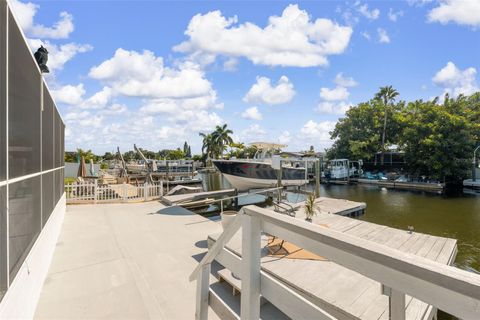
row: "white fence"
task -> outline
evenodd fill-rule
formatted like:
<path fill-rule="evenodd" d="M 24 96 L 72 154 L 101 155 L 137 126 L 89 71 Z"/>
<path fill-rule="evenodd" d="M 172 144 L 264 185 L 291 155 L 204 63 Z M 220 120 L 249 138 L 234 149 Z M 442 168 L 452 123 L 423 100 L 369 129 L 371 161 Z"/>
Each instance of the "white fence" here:
<path fill-rule="evenodd" d="M 197 281 L 196 313 L 195 320 L 207 320 L 209 306 L 222 300 L 211 289 L 209 284 L 211 264 L 216 259 L 228 269 L 237 274 L 241 274 L 241 297 L 240 318 L 249 320 L 260 319 L 260 299 L 261 295 L 292 319 L 315 319 L 330 320 L 334 318 L 277 279 L 261 269 L 260 262 L 261 232 L 274 235 L 291 243 L 296 244 L 309 251 L 322 256 L 344 267 L 359 273 L 382 284 L 383 294 L 389 295 L 389 320 L 405 320 L 405 295 L 408 295 L 462 319 L 480 319 L 480 275 L 475 274 L 410 254 L 391 249 L 382 245 L 307 223 L 297 219 L 278 214 L 270 210 L 252 206 L 248 206 L 243 208 L 232 223 L 227 227 L 197 266 L 189 279 Z M 238 257 L 225 248 L 226 244 L 241 227 L 242 229 L 242 256 Z M 237 318 L 238 314 L 231 317 Z"/>
<path fill-rule="evenodd" d="M 148 201 L 158 199 L 163 195 L 163 182 L 147 183 L 140 185 L 133 185 L 125 183 L 121 184 L 101 185 L 96 180 L 93 182 L 85 182 L 69 184 L 65 185 L 66 200 L 68 204 L 93 203 L 104 203 L 127 202 L 135 202 Z"/>

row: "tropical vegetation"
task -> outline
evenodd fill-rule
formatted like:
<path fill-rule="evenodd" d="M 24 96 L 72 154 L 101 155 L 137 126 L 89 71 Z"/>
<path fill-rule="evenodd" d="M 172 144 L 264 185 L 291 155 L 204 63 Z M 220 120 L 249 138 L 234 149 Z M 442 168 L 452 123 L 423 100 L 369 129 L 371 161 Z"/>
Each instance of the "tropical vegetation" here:
<path fill-rule="evenodd" d="M 205 159 L 216 159 L 222 156 L 227 149 L 227 147 L 232 145 L 234 142 L 232 137 L 233 131 L 229 129 L 225 123 L 222 127 L 217 125 L 214 131 L 210 133 L 199 133 L 200 137 L 202 137 L 202 153 Z"/>
<path fill-rule="evenodd" d="M 392 147 L 405 153 L 406 166 L 405 170 L 410 174 L 418 176 L 423 175 L 442 181 L 451 182 L 456 182 L 468 177 L 471 169 L 472 154 L 474 147 L 480 143 L 480 92 L 469 96 L 461 95 L 453 99 L 446 94 L 442 102 L 439 98 L 429 101 L 417 100 L 412 102 L 394 101 L 399 93 L 390 86 L 381 88 L 374 98 L 366 102 L 359 103 L 348 110 L 344 118 L 340 119 L 331 133 L 331 138 L 335 140 L 333 146 L 327 150 L 327 158 L 334 158 L 362 159 L 367 162 L 372 160 L 376 153 L 381 152 L 382 164 L 384 154 L 387 149 Z"/>

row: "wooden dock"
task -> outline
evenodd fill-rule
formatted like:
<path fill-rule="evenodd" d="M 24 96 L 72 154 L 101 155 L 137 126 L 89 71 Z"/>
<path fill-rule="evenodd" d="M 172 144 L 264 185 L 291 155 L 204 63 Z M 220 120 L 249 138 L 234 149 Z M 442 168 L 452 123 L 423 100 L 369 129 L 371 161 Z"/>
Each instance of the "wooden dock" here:
<path fill-rule="evenodd" d="M 344 216 L 357 216 L 364 213 L 366 207 L 366 203 L 362 202 L 357 202 L 343 199 L 339 199 L 326 197 L 318 197 L 315 202 L 318 208 L 321 213 L 334 214 Z M 285 202 L 290 206 L 294 208 L 298 216 L 298 212 L 304 212 L 300 209 L 305 205 L 305 201 L 300 202 L 296 203 Z"/>
<path fill-rule="evenodd" d="M 163 196 L 161 200 L 165 205 L 172 206 L 172 205 L 187 206 L 191 203 L 198 203 L 202 201 L 202 200 L 233 196 L 237 190 L 233 189 L 227 189 L 225 190 L 212 191 L 184 194 L 167 196 Z"/>
<path fill-rule="evenodd" d="M 411 190 L 426 191 L 441 192 L 445 189 L 445 184 L 441 183 L 436 183 L 414 182 L 402 182 L 383 180 L 357 179 L 357 183 L 361 184 L 365 184 L 376 185 L 382 187 L 390 188 L 394 189 Z"/>
<path fill-rule="evenodd" d="M 381 293 L 380 283 L 333 262 L 328 261 L 289 259 L 269 256 L 266 250 L 262 250 L 261 269 L 287 285 L 304 298 L 339 319 L 365 319 L 372 320 L 389 319 L 389 298 Z M 426 258 L 443 264 L 450 265 L 454 262 L 457 251 L 457 245 L 456 240 L 392 228 L 334 214 L 321 213 L 313 218 L 313 222 L 323 227 L 382 245 L 392 249 Z M 406 312 L 406 319 L 424 320 L 431 319 L 437 311 L 434 307 L 407 295 L 405 300 Z M 242 247 L 242 238 L 240 229 L 225 247 L 241 257 Z M 221 234 L 217 234 L 208 236 L 209 246 L 213 245 Z M 262 247 L 266 246 L 268 237 L 262 236 Z M 296 218 L 290 219 L 304 219 L 299 213 Z"/>

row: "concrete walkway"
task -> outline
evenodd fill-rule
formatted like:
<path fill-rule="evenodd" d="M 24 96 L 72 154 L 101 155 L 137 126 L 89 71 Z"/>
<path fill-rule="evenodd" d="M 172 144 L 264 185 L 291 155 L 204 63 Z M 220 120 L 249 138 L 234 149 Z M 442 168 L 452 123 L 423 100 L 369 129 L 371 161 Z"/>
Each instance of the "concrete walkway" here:
<path fill-rule="evenodd" d="M 136 204 L 117 204 L 68 206 L 62 230 L 48 275 L 37 308 L 35 318 L 40 319 L 193 319 L 195 310 L 195 282 L 189 282 L 188 277 L 207 249 L 207 235 L 222 231 L 219 221 L 212 221 L 180 208 L 166 208 L 160 203 L 152 202 Z M 209 312 L 210 318 L 217 319 L 216 314 Z"/>

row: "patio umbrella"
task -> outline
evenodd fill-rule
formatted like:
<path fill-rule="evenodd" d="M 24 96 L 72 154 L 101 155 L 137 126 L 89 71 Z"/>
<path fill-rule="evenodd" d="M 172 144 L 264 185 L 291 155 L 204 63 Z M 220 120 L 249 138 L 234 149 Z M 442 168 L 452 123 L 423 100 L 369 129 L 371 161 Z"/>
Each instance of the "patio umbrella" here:
<path fill-rule="evenodd" d="M 87 173 L 87 171 L 84 157 L 82 155 L 80 162 L 77 175 L 78 177 L 82 177 L 82 178 L 86 177 Z"/>

